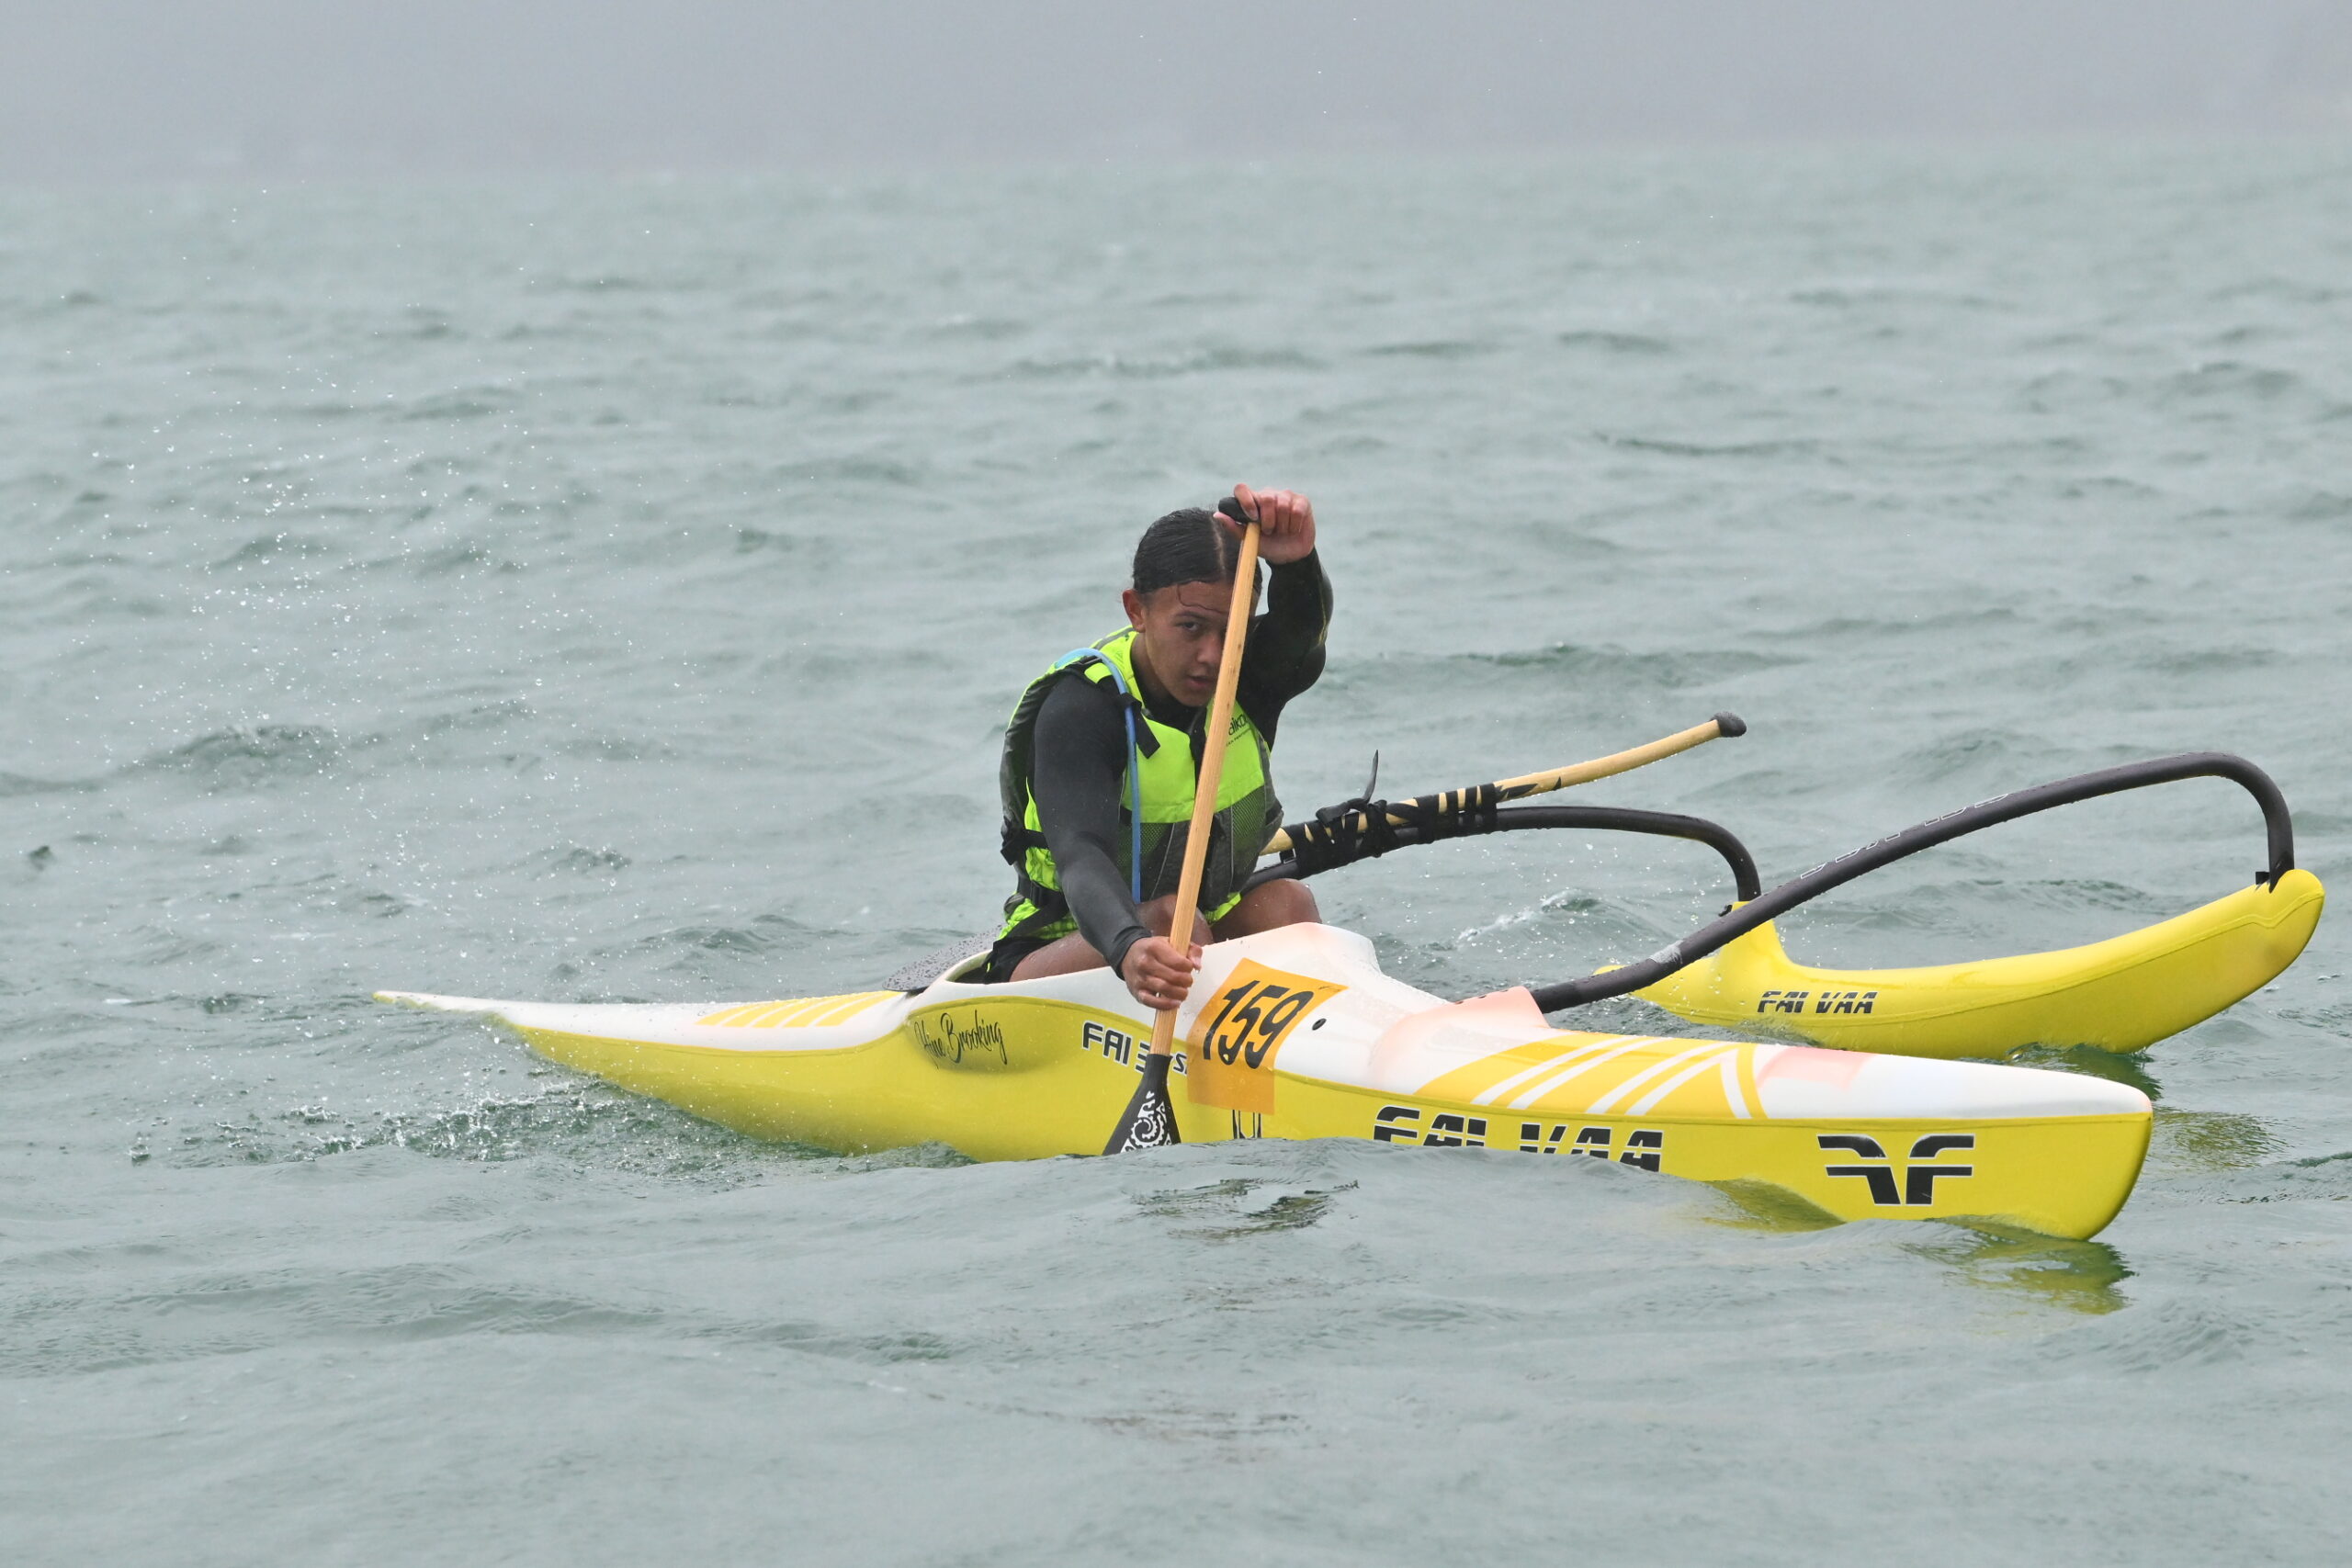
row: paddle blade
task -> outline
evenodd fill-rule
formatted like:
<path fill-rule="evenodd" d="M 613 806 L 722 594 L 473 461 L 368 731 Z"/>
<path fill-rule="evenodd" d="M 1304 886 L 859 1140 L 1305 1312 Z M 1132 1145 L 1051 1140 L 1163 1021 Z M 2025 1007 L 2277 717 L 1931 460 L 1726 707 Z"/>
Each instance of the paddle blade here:
<path fill-rule="evenodd" d="M 1172 1145 L 1181 1143 L 1168 1086 L 1170 1055 L 1155 1053 L 1146 1055 L 1138 1088 L 1103 1151 L 1107 1155 Z"/>

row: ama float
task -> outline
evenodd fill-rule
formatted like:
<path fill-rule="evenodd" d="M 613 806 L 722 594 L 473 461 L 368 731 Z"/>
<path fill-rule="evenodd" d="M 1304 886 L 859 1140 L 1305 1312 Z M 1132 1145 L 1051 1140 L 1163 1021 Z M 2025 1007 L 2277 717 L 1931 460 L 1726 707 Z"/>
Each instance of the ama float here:
<path fill-rule="evenodd" d="M 2140 1090 L 2099 1077 L 2004 1065 L 1995 1059 L 2029 1043 L 2132 1052 L 2232 1005 L 2283 971 L 2308 942 L 2324 901 L 2318 879 L 2296 868 L 2285 801 L 2261 769 L 2223 752 L 2163 758 L 2056 782 L 1958 810 L 1835 859 L 1768 892 L 1739 840 L 1706 819 L 1629 809 L 1509 804 L 1745 728 L 1724 715 L 1710 725 L 1599 764 L 1404 802 L 1352 801 L 1285 830 L 1261 878 L 1313 875 L 1400 848 L 1455 837 L 1536 829 L 1662 834 L 1714 847 L 1731 869 L 1735 898 L 1722 917 L 1647 958 L 1578 979 L 1453 1002 L 1384 975 L 1370 941 L 1329 925 L 1299 925 L 1212 945 L 1176 1026 L 1170 1100 L 1182 1140 L 1336 1137 L 1600 1159 L 1704 1182 L 1774 1188 L 1836 1219 L 1970 1219 L 2085 1238 L 2105 1227 L 2131 1195 L 2151 1135 L 2151 1103 Z M 873 990 L 782 1000 L 666 1005 L 554 1004 L 380 991 L 381 1000 L 488 1016 L 552 1059 L 749 1134 L 853 1153 L 940 1142 L 978 1160 L 1093 1154 L 1136 1093 L 1154 1019 L 1107 969 L 999 986 L 972 984 L 985 943 L 933 956 Z M 1894 861 L 2006 820 L 2121 791 L 2203 776 L 2240 784 L 2262 808 L 2269 853 L 2253 886 L 2146 930 L 2076 949 L 1930 968 L 1838 972 L 1790 960 L 1770 921 L 1815 897 Z M 1760 1037 L 1697 1038 L 1562 1029 L 1549 1016 L 1630 993 L 1690 1020 Z"/>

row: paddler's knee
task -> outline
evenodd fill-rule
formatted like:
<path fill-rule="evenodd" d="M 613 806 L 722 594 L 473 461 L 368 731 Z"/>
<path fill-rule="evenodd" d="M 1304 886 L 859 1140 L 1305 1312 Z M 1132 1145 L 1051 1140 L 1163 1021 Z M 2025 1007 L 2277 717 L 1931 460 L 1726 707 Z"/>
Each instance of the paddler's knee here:
<path fill-rule="evenodd" d="M 1270 881 L 1243 894 L 1238 903 L 1212 924 L 1209 940 L 1223 940 L 1257 933 L 1290 924 L 1319 921 L 1319 908 L 1312 891 L 1297 879 Z M 1148 901 L 1138 910 L 1146 929 L 1154 936 L 1168 936 L 1172 923 L 1173 895 Z M 1196 931 L 1195 942 L 1204 940 Z"/>
<path fill-rule="evenodd" d="M 1296 923 L 1319 921 L 1319 907 L 1311 890 L 1297 879 L 1271 880 L 1245 893 L 1238 903 L 1214 925 L 1215 933 L 1220 940 L 1244 936 Z"/>
<path fill-rule="evenodd" d="M 1172 927 L 1175 896 L 1170 895 L 1148 901 L 1139 907 L 1138 914 L 1144 926 L 1152 935 L 1166 937 Z"/>

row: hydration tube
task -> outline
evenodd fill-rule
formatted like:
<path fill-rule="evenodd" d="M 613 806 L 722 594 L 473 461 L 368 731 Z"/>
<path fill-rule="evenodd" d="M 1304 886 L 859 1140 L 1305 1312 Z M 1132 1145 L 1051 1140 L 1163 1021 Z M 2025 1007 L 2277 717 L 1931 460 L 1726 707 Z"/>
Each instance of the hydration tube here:
<path fill-rule="evenodd" d="M 2270 776 L 2246 760 L 2229 753 L 2196 752 L 2132 763 L 2039 785 L 1973 805 L 1867 844 L 1738 906 L 1715 920 L 1640 962 L 1567 982 L 1532 988 L 1535 1002 L 1547 1013 L 1640 990 L 1821 894 L 1897 860 L 1999 823 L 2098 796 L 2192 778 L 2217 777 L 2239 784 L 2252 795 L 2264 815 L 2269 863 L 2255 880 L 2273 889 L 2294 864 L 2291 820 L 2282 795 Z"/>
<path fill-rule="evenodd" d="M 1142 903 L 1142 799 L 1138 748 L 1135 716 L 1136 700 L 1116 664 L 1095 648 L 1074 649 L 1056 660 L 1052 668 L 1059 670 L 1091 660 L 1102 662 L 1121 695 L 1126 699 L 1123 712 L 1128 751 L 1127 775 L 1130 786 L 1131 845 L 1130 886 L 1132 897 L 1139 908 Z"/>

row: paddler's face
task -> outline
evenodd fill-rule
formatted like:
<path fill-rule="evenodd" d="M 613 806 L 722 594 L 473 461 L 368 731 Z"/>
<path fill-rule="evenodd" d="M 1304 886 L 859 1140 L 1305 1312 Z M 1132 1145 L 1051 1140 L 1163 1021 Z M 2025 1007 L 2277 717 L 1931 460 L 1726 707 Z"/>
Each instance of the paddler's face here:
<path fill-rule="evenodd" d="M 1137 633 L 1138 660 L 1146 678 L 1183 706 L 1203 707 L 1214 698 L 1233 591 L 1232 582 L 1187 582 L 1168 586 L 1143 596 L 1129 589 L 1124 595 L 1125 607 Z"/>

